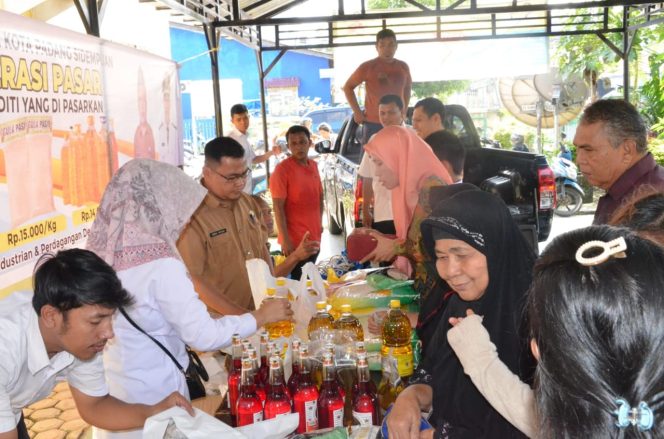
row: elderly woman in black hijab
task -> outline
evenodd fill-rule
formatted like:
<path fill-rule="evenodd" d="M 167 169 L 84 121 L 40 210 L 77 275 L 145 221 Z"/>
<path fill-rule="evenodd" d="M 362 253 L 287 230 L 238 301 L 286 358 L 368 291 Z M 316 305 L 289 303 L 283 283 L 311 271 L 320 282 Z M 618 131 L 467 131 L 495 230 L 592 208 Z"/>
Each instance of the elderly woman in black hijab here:
<path fill-rule="evenodd" d="M 507 207 L 498 197 L 484 191 L 471 190 L 460 192 L 441 203 L 421 225 L 424 248 L 436 264 L 436 271 L 454 292 L 447 302 L 430 345 L 420 366 L 410 380 L 410 385 L 399 395 L 387 420 L 390 439 L 401 439 L 419 436 L 420 412 L 433 407 L 431 421 L 435 429 L 433 436 L 447 438 L 520 438 L 524 436 L 498 413 L 477 390 L 449 345 L 446 337 L 450 318 L 465 317 L 467 308 L 484 317 L 484 324 L 496 346 L 499 357 L 513 373 L 528 382 L 534 369 L 535 362 L 529 352 L 523 321 L 523 309 L 526 293 L 531 281 L 534 254 L 511 217 Z"/>

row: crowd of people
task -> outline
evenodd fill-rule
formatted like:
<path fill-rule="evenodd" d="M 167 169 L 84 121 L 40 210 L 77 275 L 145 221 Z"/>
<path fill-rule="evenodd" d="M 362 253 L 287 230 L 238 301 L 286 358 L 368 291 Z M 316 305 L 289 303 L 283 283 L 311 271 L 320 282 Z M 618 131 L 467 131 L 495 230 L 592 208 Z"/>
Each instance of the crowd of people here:
<path fill-rule="evenodd" d="M 364 151 L 359 173 L 364 182 L 363 230 L 377 242 L 363 262 L 391 264 L 413 280 L 420 297 L 420 312 L 409 316 L 423 343 L 423 359 L 386 419 L 390 438 L 657 437 L 664 435 L 664 293 L 664 170 L 647 150 L 646 127 L 635 107 L 623 101 L 598 100 L 585 109 L 574 137 L 578 167 L 592 185 L 607 191 L 600 199 L 593 226 L 563 234 L 552 242 L 538 259 L 501 199 L 463 181 L 465 151 L 459 139 L 445 127 L 445 106 L 432 96 L 415 103 L 412 128 L 404 124 L 412 85 L 408 65 L 394 58 L 398 45 L 395 33 L 385 28 L 376 35 L 377 57 L 359 66 L 343 87 L 361 131 Z M 206 144 L 200 183 L 189 178 L 174 166 L 139 157 L 120 167 L 106 188 L 84 249 L 65 250 L 41 258 L 34 272 L 34 294 L 16 294 L 0 303 L 0 439 L 28 438 L 21 409 L 47 395 L 60 377 L 68 380 L 81 416 L 99 429 L 99 437 L 139 437 L 146 417 L 175 405 L 192 412 L 183 369 L 189 363 L 188 348 L 206 352 L 228 346 L 233 332 L 247 337 L 265 324 L 293 317 L 287 301 L 254 302 L 245 261 L 262 258 L 275 276 L 300 277 L 303 265 L 319 257 L 324 196 L 316 162 L 309 158 L 313 133 L 304 125 L 292 125 L 285 133 L 289 157 L 276 165 L 269 184 L 272 203 L 252 194 L 251 167 L 279 152 L 278 148 L 257 156 L 248 140 L 249 114 L 240 103 L 231 109 L 233 131 Z M 274 266 L 267 239 L 275 227 L 285 262 Z M 431 410 L 432 429 L 419 432 L 421 412 Z M 353 90 L 364 83 L 367 96 L 362 109 Z M 320 124 L 317 135 L 327 139 L 331 127 Z"/>

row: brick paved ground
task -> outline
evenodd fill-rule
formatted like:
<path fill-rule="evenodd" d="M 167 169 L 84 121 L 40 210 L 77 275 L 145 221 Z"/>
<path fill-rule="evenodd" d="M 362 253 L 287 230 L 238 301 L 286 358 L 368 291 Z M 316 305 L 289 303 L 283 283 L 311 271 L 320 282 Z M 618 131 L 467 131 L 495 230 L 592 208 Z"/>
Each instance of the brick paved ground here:
<path fill-rule="evenodd" d="M 91 439 L 91 427 L 81 419 L 76 409 L 67 382 L 61 382 L 55 388 L 51 395 L 43 400 L 36 403 L 24 409 L 24 417 L 31 439 Z"/>

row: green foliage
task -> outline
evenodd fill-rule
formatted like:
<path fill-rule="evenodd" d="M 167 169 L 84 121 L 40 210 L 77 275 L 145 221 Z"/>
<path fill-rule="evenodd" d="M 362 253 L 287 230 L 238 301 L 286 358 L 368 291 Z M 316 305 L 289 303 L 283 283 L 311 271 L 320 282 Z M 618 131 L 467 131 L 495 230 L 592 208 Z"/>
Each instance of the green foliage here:
<path fill-rule="evenodd" d="M 499 141 L 502 149 L 509 149 L 511 148 L 511 144 L 510 139 L 511 133 L 505 130 L 500 130 L 495 132 L 493 136 L 495 140 Z"/>
<path fill-rule="evenodd" d="M 659 165 L 664 166 L 664 139 L 652 139 L 649 143 L 649 150 L 653 155 L 655 160 Z"/>
<path fill-rule="evenodd" d="M 441 81 L 419 82 L 412 84 L 412 93 L 418 100 L 427 97 L 435 97 L 445 102 L 446 98 L 456 93 L 460 93 L 464 91 L 469 87 L 471 82 L 466 80 L 450 80 L 446 81 Z"/>
<path fill-rule="evenodd" d="M 662 78 L 661 71 L 664 65 L 664 54 L 653 54 L 649 57 L 650 75 L 650 79 L 641 87 L 639 95 L 641 112 L 651 124 L 655 124 L 651 127 L 660 135 L 664 135 L 664 78 Z"/>
<path fill-rule="evenodd" d="M 368 9 L 396 9 L 401 8 L 412 7 L 413 5 L 408 3 L 403 0 L 369 0 L 367 4 L 368 4 Z M 416 0 L 421 4 L 426 7 L 435 8 L 436 0 Z M 442 0 L 441 3 L 441 8 L 443 5 L 448 6 L 449 1 Z"/>
<path fill-rule="evenodd" d="M 595 34 L 585 34 L 583 35 L 568 35 L 560 37 L 554 53 L 560 71 L 564 77 L 573 74 L 581 74 L 591 87 L 594 97 L 596 90 L 596 81 L 604 71 L 615 71 L 622 62 L 621 58 Z M 663 40 L 664 36 L 664 30 L 662 26 L 653 26 L 640 29 L 634 35 L 629 60 L 633 84 L 637 84 L 639 79 L 639 59 L 643 51 L 650 50 L 652 46 Z M 586 26 L 586 22 L 589 18 L 583 14 L 588 13 L 589 9 L 583 9 L 567 23 L 566 30 L 583 30 Z M 622 28 L 622 8 L 610 8 L 609 13 L 609 28 Z M 623 38 L 622 33 L 613 32 L 605 35 L 618 48 L 623 48 Z"/>
<path fill-rule="evenodd" d="M 617 54 L 610 49 L 602 40 L 594 34 L 584 34 L 580 35 L 569 35 L 561 36 L 553 56 L 558 60 L 559 71 L 565 76 L 572 74 L 583 74 L 586 78 L 594 72 L 595 79 L 606 69 L 616 65 L 620 60 Z M 584 9 L 571 18 L 565 30 L 577 31 L 585 29 L 588 16 L 584 15 L 590 11 Z M 609 27 L 620 27 L 622 23 L 621 13 L 610 9 L 609 18 Z M 618 47 L 622 47 L 622 35 L 618 33 L 610 33 L 606 37 Z"/>

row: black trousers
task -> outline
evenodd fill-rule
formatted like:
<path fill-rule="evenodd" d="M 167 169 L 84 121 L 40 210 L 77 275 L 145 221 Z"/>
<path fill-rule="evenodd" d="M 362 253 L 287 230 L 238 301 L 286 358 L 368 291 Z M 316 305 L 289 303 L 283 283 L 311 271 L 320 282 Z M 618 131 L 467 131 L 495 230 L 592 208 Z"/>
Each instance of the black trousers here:
<path fill-rule="evenodd" d="M 372 228 L 377 231 L 379 232 L 387 235 L 392 234 L 392 235 L 396 234 L 396 230 L 395 228 L 394 221 L 392 220 L 387 220 L 385 221 L 375 222 L 372 224 Z"/>
<path fill-rule="evenodd" d="M 16 427 L 18 434 L 18 439 L 30 439 L 26 425 L 24 420 L 23 415 L 22 415 L 20 420 Z"/>
<path fill-rule="evenodd" d="M 311 262 L 315 264 L 318 256 L 320 252 L 317 253 L 313 255 L 312 255 L 307 259 L 299 262 L 294 268 L 291 272 L 291 279 L 297 280 L 299 281 L 301 277 L 302 273 L 302 268 L 307 262 Z"/>

